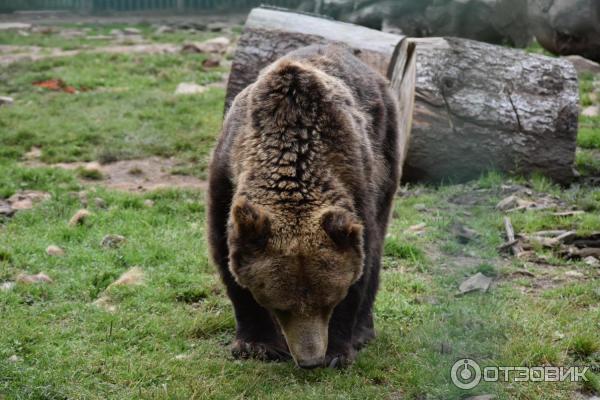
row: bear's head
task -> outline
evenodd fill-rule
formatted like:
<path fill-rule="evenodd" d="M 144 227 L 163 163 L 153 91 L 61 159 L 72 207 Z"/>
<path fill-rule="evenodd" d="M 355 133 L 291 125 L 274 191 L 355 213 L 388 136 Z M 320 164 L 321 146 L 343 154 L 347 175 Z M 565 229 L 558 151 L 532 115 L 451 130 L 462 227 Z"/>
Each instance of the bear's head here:
<path fill-rule="evenodd" d="M 329 321 L 334 309 L 346 296 L 350 286 L 360 278 L 363 268 L 363 228 L 351 211 L 335 206 L 323 207 L 299 218 L 290 217 L 240 198 L 233 203 L 229 227 L 230 269 L 237 282 L 251 292 L 256 301 L 274 315 L 284 335 L 293 358 L 299 366 L 307 368 L 322 365 L 327 351 Z"/>

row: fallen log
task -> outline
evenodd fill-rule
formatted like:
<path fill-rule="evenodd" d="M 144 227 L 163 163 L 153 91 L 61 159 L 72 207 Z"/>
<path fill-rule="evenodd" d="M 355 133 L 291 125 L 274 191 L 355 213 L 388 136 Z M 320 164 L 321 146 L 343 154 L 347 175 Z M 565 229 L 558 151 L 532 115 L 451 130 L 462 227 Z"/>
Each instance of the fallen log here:
<path fill-rule="evenodd" d="M 565 60 L 530 54 L 517 50 L 456 38 L 437 38 L 411 39 L 344 23 L 286 11 L 258 8 L 251 12 L 235 53 L 226 96 L 226 109 L 241 90 L 254 81 L 262 68 L 290 51 L 310 44 L 339 43 L 346 44 L 366 63 L 388 77 L 399 98 L 405 128 L 412 125 L 412 132 L 402 132 L 404 140 L 410 139 L 403 175 L 403 181 L 437 182 L 464 181 L 478 177 L 490 170 L 527 175 L 538 171 L 560 183 L 569 183 L 574 177 L 573 165 L 575 156 L 578 109 L 578 87 L 575 69 Z M 415 76 L 415 97 L 410 99 L 412 80 Z M 411 76 L 414 67 L 416 74 Z"/>

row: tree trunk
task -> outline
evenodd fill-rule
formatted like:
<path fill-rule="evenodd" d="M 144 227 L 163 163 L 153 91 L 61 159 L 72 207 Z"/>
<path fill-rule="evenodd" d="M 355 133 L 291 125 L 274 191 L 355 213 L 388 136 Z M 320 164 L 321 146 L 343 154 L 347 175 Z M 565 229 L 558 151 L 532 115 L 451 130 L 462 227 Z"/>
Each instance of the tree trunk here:
<path fill-rule="evenodd" d="M 437 182 L 464 181 L 475 178 L 490 170 L 521 174 L 542 173 L 561 183 L 567 183 L 574 177 L 573 166 L 576 145 L 578 88 L 576 74 L 571 64 L 565 61 L 464 39 L 446 38 L 411 39 L 358 26 L 301 14 L 259 8 L 253 10 L 249 16 L 235 55 L 226 96 L 226 110 L 240 91 L 255 80 L 261 69 L 290 51 L 310 44 L 341 43 L 348 45 L 359 58 L 390 79 L 391 85 L 399 100 L 401 143 L 410 142 L 403 175 L 403 181 Z"/>
<path fill-rule="evenodd" d="M 405 181 L 464 181 L 477 178 L 483 173 L 490 170 L 527 175 L 538 172 L 564 184 L 569 183 L 574 177 L 573 165 L 575 156 L 578 114 L 578 86 L 576 72 L 571 64 L 564 60 L 529 54 L 522 51 L 456 38 L 411 39 L 417 47 L 417 83 L 412 135 L 403 177 Z"/>

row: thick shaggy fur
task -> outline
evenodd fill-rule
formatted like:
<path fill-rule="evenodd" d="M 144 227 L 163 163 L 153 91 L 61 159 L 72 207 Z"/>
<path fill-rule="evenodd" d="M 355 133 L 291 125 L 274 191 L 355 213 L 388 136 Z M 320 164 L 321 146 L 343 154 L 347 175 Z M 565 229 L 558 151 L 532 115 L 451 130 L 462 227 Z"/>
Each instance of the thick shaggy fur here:
<path fill-rule="evenodd" d="M 217 264 L 235 310 L 238 329 L 232 352 L 237 356 L 282 359 L 291 353 L 300 366 L 312 366 L 323 363 L 350 362 L 358 349 L 374 336 L 372 308 L 378 284 L 382 247 L 394 194 L 398 185 L 397 107 L 385 80 L 343 48 L 311 46 L 291 53 L 263 70 L 256 81 L 237 96 L 228 114 L 210 167 L 208 217 L 208 237 L 213 260 Z"/>

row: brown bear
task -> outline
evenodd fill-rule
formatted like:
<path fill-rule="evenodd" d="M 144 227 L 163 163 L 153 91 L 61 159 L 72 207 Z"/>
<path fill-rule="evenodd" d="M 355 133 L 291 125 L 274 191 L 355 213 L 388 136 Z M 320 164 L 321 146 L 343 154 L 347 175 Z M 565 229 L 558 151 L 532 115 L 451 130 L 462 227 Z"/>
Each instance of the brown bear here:
<path fill-rule="evenodd" d="M 256 81 L 237 96 L 225 118 L 224 126 L 210 165 L 208 200 L 208 239 L 213 260 L 217 265 L 235 311 L 237 330 L 232 352 L 234 356 L 276 360 L 292 357 L 299 367 L 310 368 L 325 365 L 346 365 L 353 360 L 358 349 L 374 337 L 373 304 L 378 286 L 381 252 L 392 203 L 399 179 L 397 132 L 397 106 L 385 80 L 346 49 L 338 46 L 311 46 L 291 52 L 263 70 Z"/>

